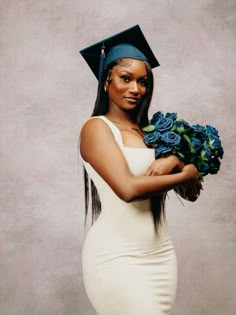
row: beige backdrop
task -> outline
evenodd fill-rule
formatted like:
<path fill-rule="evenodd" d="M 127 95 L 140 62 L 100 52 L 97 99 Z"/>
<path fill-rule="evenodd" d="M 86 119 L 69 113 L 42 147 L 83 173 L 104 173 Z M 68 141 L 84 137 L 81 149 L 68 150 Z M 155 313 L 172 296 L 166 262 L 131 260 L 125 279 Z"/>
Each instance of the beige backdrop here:
<path fill-rule="evenodd" d="M 93 42 L 139 23 L 162 66 L 154 70 L 156 87 L 151 111 L 175 111 L 192 123 L 211 124 L 218 128 L 225 148 L 225 155 L 220 174 L 205 178 L 204 191 L 199 201 L 192 204 L 185 202 L 183 207 L 174 194 L 169 193 L 168 208 L 169 223 L 179 262 L 179 283 L 174 315 L 234 315 L 236 308 L 236 272 L 235 141 L 236 60 L 235 55 L 236 5 L 234 0 L 129 0 L 104 0 L 100 1 L 66 0 L 0 0 L 0 23 L 1 117 L 1 164 L 0 189 L 1 193 L 0 240 L 0 315 L 95 315 L 84 292 L 81 271 L 81 250 L 84 234 L 83 224 L 84 220 L 83 187 L 81 168 L 77 163 L 77 143 L 79 131 L 83 123 L 90 115 L 94 102 L 96 90 L 96 81 L 78 51 Z"/>

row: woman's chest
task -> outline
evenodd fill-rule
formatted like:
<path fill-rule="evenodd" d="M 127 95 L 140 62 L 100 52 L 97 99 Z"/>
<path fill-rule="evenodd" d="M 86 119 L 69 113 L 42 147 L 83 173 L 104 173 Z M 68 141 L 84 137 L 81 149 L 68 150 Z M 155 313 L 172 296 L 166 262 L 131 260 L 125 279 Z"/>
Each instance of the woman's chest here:
<path fill-rule="evenodd" d="M 147 148 L 147 147 L 143 140 L 143 133 L 137 128 L 132 128 L 128 129 L 122 128 L 121 127 L 120 132 L 124 146 L 128 147 L 141 148 Z"/>
<path fill-rule="evenodd" d="M 123 149 L 122 150 L 128 164 L 130 172 L 134 175 L 136 176 L 140 176 L 144 175 L 147 170 L 152 163 L 155 159 L 155 151 L 154 149 L 144 148 L 123 147 Z"/>

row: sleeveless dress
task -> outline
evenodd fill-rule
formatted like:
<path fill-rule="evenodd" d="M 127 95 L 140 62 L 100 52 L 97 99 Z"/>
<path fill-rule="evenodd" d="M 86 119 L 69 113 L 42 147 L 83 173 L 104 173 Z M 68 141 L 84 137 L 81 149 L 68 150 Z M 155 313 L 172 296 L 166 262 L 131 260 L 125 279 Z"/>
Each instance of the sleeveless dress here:
<path fill-rule="evenodd" d="M 175 299 L 177 279 L 177 265 L 175 252 L 169 234 L 167 224 L 164 218 L 162 225 L 158 227 L 158 236 L 155 231 L 152 214 L 150 208 L 150 200 L 144 200 L 127 203 L 120 199 L 92 167 L 89 163 L 83 161 L 86 170 L 96 186 L 101 200 L 102 210 L 98 218 L 90 228 L 85 239 L 82 252 L 82 264 L 84 284 L 89 299 L 98 315 L 169 315 Z M 110 128 L 129 165 L 130 172 L 135 175 L 143 175 L 154 159 L 154 149 L 124 147 L 119 129 L 104 116 L 96 116 L 105 122 Z"/>

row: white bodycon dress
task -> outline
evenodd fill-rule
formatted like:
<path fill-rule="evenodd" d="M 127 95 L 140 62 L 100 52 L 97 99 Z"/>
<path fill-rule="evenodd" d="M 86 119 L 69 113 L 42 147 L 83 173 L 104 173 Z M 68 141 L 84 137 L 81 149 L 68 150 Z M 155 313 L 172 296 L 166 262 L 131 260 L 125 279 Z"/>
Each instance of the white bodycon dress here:
<path fill-rule="evenodd" d="M 83 277 L 87 295 L 98 315 L 169 315 L 175 298 L 177 279 L 177 265 L 175 252 L 169 235 L 166 221 L 159 227 L 158 236 L 155 232 L 149 200 L 137 201 L 129 203 L 122 201 L 92 167 L 89 163 L 82 161 L 90 177 L 96 185 L 100 198 L 102 206 L 101 214 L 88 231 L 83 247 L 82 258 Z M 112 132 L 128 163 L 131 173 L 135 175 L 143 175 L 154 159 L 154 150 L 147 148 L 132 148 L 124 146 L 119 129 L 104 116 L 98 116 L 111 128 Z"/>

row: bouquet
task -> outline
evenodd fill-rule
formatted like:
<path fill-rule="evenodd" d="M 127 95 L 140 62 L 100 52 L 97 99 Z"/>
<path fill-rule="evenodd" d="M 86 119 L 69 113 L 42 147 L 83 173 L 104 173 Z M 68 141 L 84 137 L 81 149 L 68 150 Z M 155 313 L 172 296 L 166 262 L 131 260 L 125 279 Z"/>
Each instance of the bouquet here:
<path fill-rule="evenodd" d="M 194 164 L 198 170 L 201 176 L 205 176 L 208 174 L 216 174 L 220 168 L 221 161 L 219 160 L 223 158 L 224 151 L 216 128 L 210 125 L 202 126 L 198 124 L 191 125 L 183 119 L 177 117 L 177 113 L 168 113 L 165 115 L 159 111 L 153 115 L 149 125 L 143 128 L 144 136 L 144 141 L 146 145 L 155 149 L 155 158 L 163 157 L 173 154 L 186 164 Z"/>

